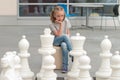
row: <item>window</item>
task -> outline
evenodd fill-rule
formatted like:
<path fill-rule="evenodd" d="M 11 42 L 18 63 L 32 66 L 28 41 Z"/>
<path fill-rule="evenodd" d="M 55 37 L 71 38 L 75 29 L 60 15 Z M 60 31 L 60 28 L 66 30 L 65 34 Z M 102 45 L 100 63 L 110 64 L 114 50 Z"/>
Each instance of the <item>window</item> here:
<path fill-rule="evenodd" d="M 63 4 L 64 4 L 68 5 L 69 13 L 73 13 L 78 15 L 76 16 L 85 16 L 86 10 L 84 8 L 76 7 L 72 6 L 72 4 L 80 3 L 78 4 L 87 3 L 93 3 L 106 4 L 104 7 L 104 8 L 106 12 L 104 13 L 109 14 L 107 13 L 111 14 L 113 13 L 108 11 L 112 11 L 109 9 L 112 9 L 113 5 L 119 2 L 116 0 L 18 0 L 18 18 L 22 17 L 20 18 L 26 17 L 24 18 L 29 17 L 36 17 L 34 18 L 43 17 L 48 17 L 53 7 L 57 5 L 58 3 Z M 93 11 L 101 15 L 102 14 L 101 11 L 102 13 L 101 9 L 97 8 L 96 9 L 90 8 L 89 13 L 89 14 L 93 12 Z M 112 4 L 108 6 L 107 4 Z"/>
<path fill-rule="evenodd" d="M 113 11 L 113 6 L 116 4 L 118 4 L 118 0 L 71 0 L 69 1 L 71 4 L 69 8 L 69 12 L 73 14 L 74 13 L 78 15 L 79 16 L 85 16 L 86 14 L 86 9 L 83 7 L 79 8 L 81 7 L 72 6 L 72 4 L 75 4 L 80 3 L 81 4 L 88 3 L 93 4 L 91 3 L 96 4 L 103 4 L 103 7 L 98 7 L 94 8 L 94 7 L 89 8 L 89 14 L 87 15 L 90 15 L 92 13 L 96 13 L 100 16 L 104 15 L 103 14 L 103 10 L 104 10 L 104 14 L 107 15 L 112 15 L 113 13 L 112 9 Z"/>

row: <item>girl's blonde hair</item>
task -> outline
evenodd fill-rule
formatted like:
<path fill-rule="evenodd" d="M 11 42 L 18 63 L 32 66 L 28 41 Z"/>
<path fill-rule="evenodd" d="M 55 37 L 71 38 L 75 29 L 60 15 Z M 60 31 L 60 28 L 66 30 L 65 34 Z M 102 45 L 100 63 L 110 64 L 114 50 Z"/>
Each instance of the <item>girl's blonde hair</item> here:
<path fill-rule="evenodd" d="M 55 23 L 55 19 L 56 20 L 54 16 L 55 12 L 59 11 L 63 11 L 65 10 L 63 8 L 59 6 L 55 6 L 53 10 L 51 11 L 50 16 L 50 20 L 54 23 Z M 65 19 L 65 15 L 64 14 L 64 18 L 63 21 Z M 64 12 L 64 13 L 65 13 L 66 12 Z"/>

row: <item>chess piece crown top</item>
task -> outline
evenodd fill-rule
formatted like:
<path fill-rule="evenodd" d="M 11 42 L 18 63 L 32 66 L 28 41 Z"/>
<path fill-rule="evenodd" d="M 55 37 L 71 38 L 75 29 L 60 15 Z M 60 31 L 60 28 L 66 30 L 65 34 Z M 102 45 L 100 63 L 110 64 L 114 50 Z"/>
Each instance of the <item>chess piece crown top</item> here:
<path fill-rule="evenodd" d="M 72 36 L 71 38 L 72 40 L 76 40 L 85 39 L 85 37 L 80 35 L 80 33 L 76 33 L 76 36 Z"/>
<path fill-rule="evenodd" d="M 108 39 L 108 35 L 106 35 L 105 34 L 104 39 L 101 43 L 100 45 L 103 52 L 104 53 L 109 53 L 112 46 L 112 44 L 110 40 Z"/>
<path fill-rule="evenodd" d="M 28 41 L 29 40 L 27 40 L 25 35 L 23 35 L 21 40 L 20 40 L 18 45 L 21 53 L 23 53 L 21 52 L 27 53 L 27 51 L 30 45 Z"/>

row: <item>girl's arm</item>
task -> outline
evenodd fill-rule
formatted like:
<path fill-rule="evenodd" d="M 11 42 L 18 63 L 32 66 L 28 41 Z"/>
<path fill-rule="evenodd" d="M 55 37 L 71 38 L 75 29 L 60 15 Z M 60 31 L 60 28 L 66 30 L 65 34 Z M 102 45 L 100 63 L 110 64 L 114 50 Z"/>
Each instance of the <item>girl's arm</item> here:
<path fill-rule="evenodd" d="M 66 32 L 69 37 L 70 35 L 70 31 L 71 30 L 67 29 L 67 32 Z"/>
<path fill-rule="evenodd" d="M 56 35 L 54 36 L 60 36 L 62 33 L 63 27 L 62 22 L 58 21 L 55 22 L 60 24 L 59 28 L 60 26 L 59 30 L 56 30 L 52 32 Z"/>

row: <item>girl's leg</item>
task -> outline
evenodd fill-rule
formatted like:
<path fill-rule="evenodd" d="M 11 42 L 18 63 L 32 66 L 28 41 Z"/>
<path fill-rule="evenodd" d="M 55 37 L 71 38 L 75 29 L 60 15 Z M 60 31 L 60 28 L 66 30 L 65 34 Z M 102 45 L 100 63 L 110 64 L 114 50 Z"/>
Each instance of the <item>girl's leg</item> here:
<path fill-rule="evenodd" d="M 53 45 L 59 46 L 59 44 L 60 46 L 62 42 L 65 42 L 68 50 L 71 51 L 72 49 L 71 43 L 67 35 L 61 35 L 63 36 L 55 37 Z"/>
<path fill-rule="evenodd" d="M 67 48 L 70 52 L 72 49 L 71 41 L 70 40 L 67 35 L 63 35 L 64 40 L 65 44 L 66 42 Z"/>
<path fill-rule="evenodd" d="M 63 71 L 67 71 L 68 69 L 68 52 L 70 51 L 67 50 L 67 46 L 65 42 L 63 42 L 61 43 L 62 53 L 62 67 Z"/>

